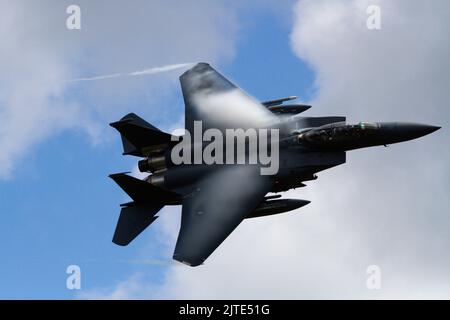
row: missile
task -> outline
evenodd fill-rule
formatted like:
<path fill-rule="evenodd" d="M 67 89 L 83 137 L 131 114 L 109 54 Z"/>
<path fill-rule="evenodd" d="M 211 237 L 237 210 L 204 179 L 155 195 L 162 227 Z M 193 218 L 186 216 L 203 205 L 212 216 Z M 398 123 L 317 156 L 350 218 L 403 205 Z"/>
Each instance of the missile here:
<path fill-rule="evenodd" d="M 297 96 L 289 96 L 289 97 L 273 100 L 261 102 L 264 106 L 269 107 L 279 105 L 283 103 L 284 102 L 294 100 L 298 98 Z"/>
<path fill-rule="evenodd" d="M 256 209 L 247 216 L 247 218 L 252 218 L 265 216 L 272 215 L 294 210 L 310 203 L 310 201 L 298 199 L 281 199 L 279 200 L 263 201 Z"/>

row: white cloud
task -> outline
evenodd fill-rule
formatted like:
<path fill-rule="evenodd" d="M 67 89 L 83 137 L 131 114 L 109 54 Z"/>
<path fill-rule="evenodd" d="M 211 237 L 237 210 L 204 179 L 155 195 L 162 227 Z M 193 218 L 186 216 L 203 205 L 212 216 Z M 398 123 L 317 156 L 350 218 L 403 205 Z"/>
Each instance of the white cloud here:
<path fill-rule="evenodd" d="M 124 73 L 186 62 L 227 60 L 233 57 L 236 24 L 233 9 L 221 2 L 197 1 L 195 7 L 188 1 L 134 1 L 132 5 L 125 1 L 78 1 L 81 11 L 81 30 L 67 30 L 66 25 L 66 8 L 72 1 L 48 1 L 37 2 L 13 1 L 0 1 L 0 38 L 2 45 L 0 60 L 0 114 L 2 121 L 0 128 L 0 177 L 5 178 L 11 175 L 14 165 L 29 152 L 36 152 L 36 145 L 62 130 L 78 128 L 87 132 L 95 142 L 103 138 L 108 121 L 115 120 L 130 110 L 154 116 L 157 109 L 160 120 L 178 105 L 173 102 L 173 90 L 177 84 L 178 71 L 132 78 L 128 77 L 76 84 L 67 80 L 105 74 Z M 165 106 L 164 101 L 172 103 Z"/>
<path fill-rule="evenodd" d="M 287 196 L 312 200 L 311 204 L 292 213 L 244 222 L 201 267 L 193 268 L 168 267 L 159 297 L 176 298 L 449 298 L 450 239 L 448 229 L 450 225 L 449 177 L 448 131 L 444 128 L 434 134 L 415 141 L 389 147 L 350 152 L 346 164 L 319 174 L 319 179 L 303 189 L 289 192 Z M 316 0 L 298 2 L 294 7 L 295 19 L 291 38 L 293 51 L 315 70 L 318 95 L 312 102 L 316 115 L 348 115 L 351 120 L 400 120 L 421 122 L 445 126 L 449 121 L 448 100 L 450 68 L 450 45 L 448 39 L 450 4 L 446 1 L 361 1 Z M 379 4 L 382 14 L 382 30 L 370 32 L 366 27 L 366 9 L 369 4 Z M 380 265 L 382 272 L 382 290 L 366 290 L 366 267 L 373 264 Z M 171 246 L 167 246 L 168 256 L 173 249 L 176 228 L 161 235 L 170 235 Z M 167 219 L 166 225 L 173 226 L 180 222 Z"/>

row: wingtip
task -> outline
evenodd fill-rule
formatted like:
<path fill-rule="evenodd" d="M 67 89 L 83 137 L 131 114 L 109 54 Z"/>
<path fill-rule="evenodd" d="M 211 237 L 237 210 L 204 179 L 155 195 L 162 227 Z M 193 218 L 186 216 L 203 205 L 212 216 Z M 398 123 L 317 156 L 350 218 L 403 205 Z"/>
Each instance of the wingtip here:
<path fill-rule="evenodd" d="M 202 259 L 191 259 L 184 257 L 179 256 L 181 255 L 175 254 L 173 256 L 173 260 L 174 260 L 188 266 L 192 267 L 196 267 L 204 264 L 204 260 Z"/>
<path fill-rule="evenodd" d="M 192 72 L 202 72 L 203 70 L 211 68 L 210 64 L 206 62 L 199 62 L 195 64 L 193 64 L 193 66 L 184 72 L 180 77 L 181 78 L 182 78 L 188 74 L 189 74 Z"/>
<path fill-rule="evenodd" d="M 132 173 L 128 171 L 127 172 L 123 172 L 110 174 L 107 176 L 112 179 L 117 178 L 115 177 L 126 175 Z"/>

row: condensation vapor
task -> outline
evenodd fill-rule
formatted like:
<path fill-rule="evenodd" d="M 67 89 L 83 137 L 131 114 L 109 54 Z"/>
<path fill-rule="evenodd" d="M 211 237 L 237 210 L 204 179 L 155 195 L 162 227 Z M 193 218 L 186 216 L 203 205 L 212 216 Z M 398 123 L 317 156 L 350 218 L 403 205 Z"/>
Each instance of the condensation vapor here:
<path fill-rule="evenodd" d="M 182 68 L 192 67 L 195 63 L 183 63 L 181 64 L 175 64 L 158 67 L 150 68 L 138 71 L 131 72 L 127 73 L 117 73 L 113 74 L 96 76 L 92 77 L 80 78 L 69 80 L 70 82 L 89 81 L 108 79 L 117 78 L 119 77 L 130 76 L 151 75 L 170 71 Z"/>

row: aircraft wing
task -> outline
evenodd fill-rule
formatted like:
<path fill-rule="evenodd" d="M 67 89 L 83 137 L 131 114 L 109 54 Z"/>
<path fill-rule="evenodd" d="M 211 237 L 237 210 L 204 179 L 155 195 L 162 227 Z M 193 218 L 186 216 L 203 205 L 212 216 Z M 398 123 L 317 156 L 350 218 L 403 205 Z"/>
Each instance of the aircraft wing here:
<path fill-rule="evenodd" d="M 228 128 L 241 128 L 243 129 L 267 127 L 271 123 L 275 122 L 277 118 L 258 101 L 245 93 L 214 69 L 208 63 L 200 63 L 181 75 L 180 80 L 182 90 L 185 103 L 185 128 L 193 135 L 193 121 L 202 121 L 203 130 L 211 128 L 216 128 L 220 130 Z"/>
<path fill-rule="evenodd" d="M 253 211 L 272 187 L 272 181 L 270 176 L 260 175 L 259 166 L 241 165 L 224 166 L 201 180 L 194 188 L 194 192 L 186 197 L 183 202 L 181 226 L 173 258 L 178 261 L 193 266 L 199 265 L 223 242 L 248 214 Z"/>

